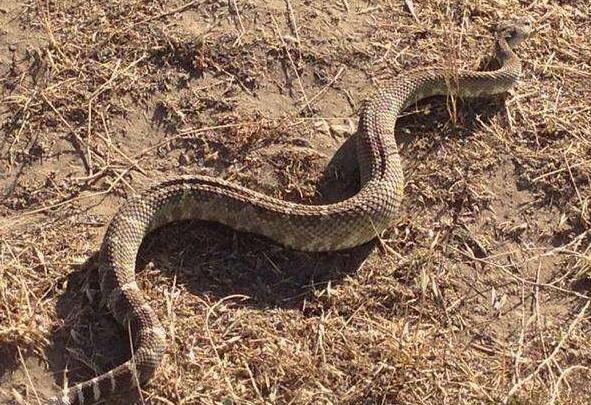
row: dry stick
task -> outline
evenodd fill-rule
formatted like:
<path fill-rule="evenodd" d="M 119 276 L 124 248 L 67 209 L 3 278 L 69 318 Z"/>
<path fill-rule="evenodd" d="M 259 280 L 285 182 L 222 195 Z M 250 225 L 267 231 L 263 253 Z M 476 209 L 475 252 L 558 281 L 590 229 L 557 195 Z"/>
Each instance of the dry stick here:
<path fill-rule="evenodd" d="M 106 43 L 110 42 L 113 37 L 118 34 L 123 34 L 129 31 L 137 26 L 174 14 L 182 12 L 194 5 L 200 2 L 202 0 L 194 0 L 187 3 L 176 8 L 162 13 L 156 16 L 148 18 L 144 20 L 137 22 L 130 26 L 117 30 L 112 31 L 109 36 L 94 48 L 102 48 Z"/>
<path fill-rule="evenodd" d="M 582 269 L 577 272 L 576 276 L 578 279 L 581 275 L 586 273 L 591 266 L 587 266 L 584 264 L 589 262 L 589 257 L 591 257 L 591 244 L 589 244 L 585 249 L 582 254 L 578 256 L 574 267 L 577 268 Z"/>
<path fill-rule="evenodd" d="M 382 6 L 376 5 L 378 6 L 370 6 L 357 12 L 357 15 L 361 15 L 371 13 L 377 10 L 382 10 Z"/>
<path fill-rule="evenodd" d="M 569 168 L 563 168 L 557 169 L 547 173 L 541 175 L 533 179 L 532 180 L 532 181 L 536 181 L 552 175 L 560 173 L 577 167 L 583 165 L 587 164 L 591 164 L 591 160 L 587 160 L 582 162 L 578 162 L 569 166 Z"/>
<path fill-rule="evenodd" d="M 236 14 L 237 18 L 240 28 L 240 33 L 238 37 L 234 43 L 239 44 L 243 35 L 246 33 L 239 10 L 237 5 L 236 0 L 232 0 L 232 5 Z"/>
<path fill-rule="evenodd" d="M 540 314 L 540 289 L 537 284 L 534 288 L 534 296 L 533 294 L 534 303 L 535 319 L 539 336 L 540 343 L 542 347 L 543 354 L 546 355 L 548 350 L 543 334 L 542 318 Z M 535 282 L 538 283 L 539 281 L 539 272 L 540 274 L 541 263 L 538 263 Z M 550 365 L 548 365 L 548 370 L 550 378 L 554 378 L 554 373 Z M 513 259 L 511 256 L 510 259 L 511 263 L 513 263 Z"/>
<path fill-rule="evenodd" d="M 565 379 L 568 374 L 575 370 L 580 369 L 590 371 L 589 367 L 584 366 L 580 365 L 573 365 L 564 370 L 559 377 L 555 385 L 552 396 L 547 404 L 552 405 L 557 402 L 556 401 L 558 397 L 559 393 L 559 389 L 563 379 Z"/>
<path fill-rule="evenodd" d="M 109 79 L 98 87 L 89 97 L 89 101 L 91 101 L 103 92 L 115 79 L 118 75 L 119 68 L 121 64 L 121 59 L 118 59 L 114 68 L 111 73 L 111 75 Z"/>
<path fill-rule="evenodd" d="M 235 81 L 242 89 L 244 91 L 248 94 L 252 96 L 253 96 L 253 92 L 244 85 L 241 80 L 240 80 L 233 74 L 222 68 L 218 68 L 219 70 L 229 76 L 231 81 L 230 80 L 230 85 Z"/>
<path fill-rule="evenodd" d="M 147 176 L 148 175 L 142 168 L 137 161 L 136 161 L 131 158 L 111 142 L 107 139 L 101 135 L 97 133 L 96 136 L 102 140 L 106 145 L 108 147 L 114 150 L 115 151 L 132 165 L 132 167 L 137 169 L 142 174 Z"/>
<path fill-rule="evenodd" d="M 155 395 L 151 395 L 149 398 L 153 401 L 155 401 L 156 399 L 157 403 L 158 403 L 162 402 L 163 404 L 170 405 L 175 405 L 177 404 L 161 396 Z M 198 395 L 194 396 L 192 396 L 191 399 L 193 399 L 197 397 Z M 152 403 L 154 402 L 149 402 Z"/>
<path fill-rule="evenodd" d="M 223 125 L 213 126 L 194 129 L 181 130 L 179 134 L 160 142 L 143 150 L 137 154 L 133 156 L 133 159 L 141 159 L 145 154 L 151 151 L 167 144 L 177 139 L 185 137 L 185 136 L 205 132 L 211 130 L 227 128 L 240 126 L 242 124 L 225 124 Z"/>
<path fill-rule="evenodd" d="M 411 0 L 405 0 L 405 4 L 408 10 L 418 24 L 420 24 L 420 21 L 416 13 L 413 1 Z"/>
<path fill-rule="evenodd" d="M 341 3 L 342 1 L 344 7 L 345 7 L 346 12 L 349 13 L 350 11 L 350 7 L 347 1 L 348 0 L 341 0 Z"/>
<path fill-rule="evenodd" d="M 202 0 L 194 0 L 171 10 L 167 11 L 164 12 L 158 15 L 141 21 L 134 24 L 132 27 L 156 20 L 167 16 L 170 15 L 182 12 L 194 5 L 200 2 Z"/>
<path fill-rule="evenodd" d="M 102 176 L 110 166 L 106 165 L 107 166 L 104 166 L 98 171 L 91 175 L 80 177 L 72 177 L 72 180 L 79 182 L 86 182 L 92 180 L 94 180 Z"/>
<path fill-rule="evenodd" d="M 70 203 L 75 201 L 107 194 L 110 193 L 119 181 L 122 181 L 124 175 L 125 175 L 131 171 L 131 167 L 127 169 L 122 171 L 112 184 L 110 185 L 108 189 L 103 191 L 87 195 L 80 195 L 72 198 L 49 206 L 43 207 L 29 211 L 24 211 L 19 215 L 24 216 L 39 213 L 56 208 Z"/>
<path fill-rule="evenodd" d="M 107 194 L 111 192 L 119 181 L 126 183 L 133 191 L 133 188 L 128 183 L 124 181 L 123 177 L 131 171 L 135 167 L 137 167 L 137 162 L 131 166 L 123 170 L 107 190 L 87 195 L 82 195 L 48 206 L 29 211 L 25 211 L 21 215 L 25 216 L 50 210 L 70 203 L 75 201 Z M 240 124 L 228 124 L 202 128 L 195 130 L 192 129 L 170 138 L 144 150 L 134 156 L 133 159 L 140 159 L 146 153 L 161 146 L 166 144 L 172 140 L 180 138 L 189 134 L 193 134 L 207 131 L 208 130 L 240 126 Z"/>
<path fill-rule="evenodd" d="M 21 351 L 20 347 L 17 347 L 19 358 L 22 365 L 24 369 L 28 382 L 32 389 L 36 399 L 37 403 L 40 404 L 42 403 L 39 397 L 36 389 L 31 378 L 31 376 L 27 367 Z"/>
<path fill-rule="evenodd" d="M 585 78 L 591 78 L 591 74 L 588 73 L 583 70 L 576 69 L 568 66 L 553 64 L 548 63 L 543 66 L 550 68 L 558 70 L 567 71 L 567 72 L 575 74 Z"/>
<path fill-rule="evenodd" d="M 147 58 L 146 53 L 139 57 L 139 58 L 132 62 L 126 67 L 122 70 L 118 70 L 121 62 L 119 59 L 114 69 L 111 76 L 108 81 L 102 84 L 98 89 L 93 92 L 89 98 L 89 101 L 91 101 L 107 90 L 110 86 L 120 75 L 125 73 L 138 64 L 138 63 Z"/>
<path fill-rule="evenodd" d="M 531 252 L 537 250 L 546 250 L 542 253 L 536 254 L 520 261 L 524 264 L 543 258 L 549 257 L 560 254 L 578 255 L 579 253 L 574 249 L 578 249 L 581 241 L 587 236 L 587 234 L 591 233 L 591 229 L 574 236 L 571 241 L 563 245 L 555 247 L 549 250 L 542 247 L 538 248 L 530 247 L 526 247 L 524 251 Z M 550 283 L 548 283 L 553 285 L 567 278 L 562 275 Z M 566 270 L 568 271 L 563 274 L 570 274 L 570 270 Z M 517 250 L 513 250 L 512 253 L 517 252 Z"/>
<path fill-rule="evenodd" d="M 538 283 L 523 278 L 512 273 L 505 268 L 506 266 L 495 263 L 485 259 L 478 258 L 472 255 L 467 254 L 461 250 L 454 247 L 450 247 L 451 249 L 464 256 L 472 260 L 487 264 L 495 268 L 498 268 L 506 274 L 518 281 L 522 283 L 534 286 L 538 286 L 550 288 L 568 294 L 574 295 L 580 298 L 587 300 L 591 300 L 591 296 L 584 295 L 575 291 L 566 289 L 556 286 L 552 284 L 544 283 Z"/>
<path fill-rule="evenodd" d="M 298 44 L 300 43 L 300 39 L 297 25 L 292 5 L 291 4 L 290 0 L 285 0 L 288 12 L 288 15 L 290 26 Z"/>
<path fill-rule="evenodd" d="M 11 167 L 14 162 L 13 158 L 12 149 L 16 143 L 20 140 L 20 135 L 22 132 L 25 126 L 29 121 L 30 113 L 27 111 L 23 116 L 22 122 L 19 128 L 19 129 L 14 137 L 13 141 L 9 147 L 8 149 L 9 159 L 11 165 Z"/>
<path fill-rule="evenodd" d="M 581 195 L 578 188 L 573 175 L 570 164 L 569 163 L 565 152 L 563 152 L 563 157 L 567 167 L 570 177 L 572 183 L 579 201 L 581 208 L 581 214 L 585 213 L 584 212 L 584 206 Z M 569 150 L 572 145 L 572 142 L 570 146 L 569 144 Z"/>
<path fill-rule="evenodd" d="M 32 92 L 31 96 L 27 98 L 24 105 L 15 115 L 21 114 L 22 116 L 21 124 L 11 144 L 8 149 L 9 158 L 10 166 L 14 163 L 12 151 L 13 146 L 20 140 L 20 136 L 25 126 L 29 121 L 30 113 L 29 108 L 32 102 L 35 98 L 39 92 L 37 85 Z M 15 97 L 15 102 L 19 98 Z"/>
<path fill-rule="evenodd" d="M 280 39 L 296 76 L 302 95 L 308 106 L 309 113 L 313 113 L 309 106 L 309 102 L 302 82 L 298 72 L 295 64 L 292 58 L 286 43 L 280 31 L 279 27 L 275 18 L 272 13 L 270 15 L 275 27 L 276 32 Z"/>
<path fill-rule="evenodd" d="M 49 18 L 49 5 L 47 5 L 47 9 L 42 17 L 43 22 L 45 30 L 51 45 L 69 65 L 71 68 L 72 64 L 71 59 L 66 56 L 57 42 L 53 33 Z"/>
<path fill-rule="evenodd" d="M 341 67 L 337 73 L 329 83 L 322 88 L 319 92 L 306 102 L 306 104 L 301 108 L 300 108 L 299 112 L 301 112 L 305 109 L 310 107 L 311 103 L 312 103 L 318 98 L 326 92 L 328 88 L 329 88 L 338 80 L 345 69 L 345 67 Z"/>
<path fill-rule="evenodd" d="M 209 307 L 206 314 L 205 325 L 205 329 L 209 340 L 213 350 L 217 358 L 219 366 L 223 374 L 229 389 L 235 399 L 236 395 L 230 380 L 226 372 L 226 369 L 223 364 L 221 357 L 213 340 L 213 336 L 209 327 L 211 314 L 212 314 L 216 307 L 224 303 L 225 301 L 237 298 L 244 300 L 250 299 L 250 297 L 245 295 L 235 294 L 223 298 L 216 302 L 213 306 Z"/>
<path fill-rule="evenodd" d="M 523 348 L 525 337 L 525 332 L 529 322 L 526 322 L 525 315 L 525 285 L 526 284 L 522 283 L 521 288 L 521 306 L 522 308 L 521 331 L 519 339 L 519 345 L 517 351 L 514 356 L 514 374 L 518 381 L 519 379 L 519 364 L 521 357 L 523 353 Z"/>
<path fill-rule="evenodd" d="M 243 360 L 243 363 L 249 375 L 251 383 L 259 399 L 263 404 L 266 402 L 259 389 L 253 374 L 246 360 Z"/>
<path fill-rule="evenodd" d="M 93 174 L 92 165 L 92 156 L 90 146 L 92 142 L 91 136 L 92 130 L 92 101 L 91 99 L 88 103 L 88 113 L 87 136 L 87 144 L 86 146 L 87 160 L 89 164 L 89 169 L 90 173 L 88 174 L 92 175 Z"/>
<path fill-rule="evenodd" d="M 126 154 L 113 144 L 105 118 L 102 112 L 100 114 L 103 127 L 107 136 L 107 139 L 101 135 L 97 133 L 97 136 L 104 141 L 106 146 L 111 148 L 118 152 L 122 156 L 130 163 L 131 163 L 133 168 L 134 166 L 138 171 L 147 176 L 147 174 L 138 163 L 132 159 Z"/>
<path fill-rule="evenodd" d="M 560 341 L 549 356 L 541 363 L 538 366 L 535 371 L 530 374 L 525 378 L 516 383 L 511 389 L 502 403 L 507 404 L 511 398 L 524 384 L 528 382 L 536 376 L 544 367 L 549 366 L 549 363 L 554 360 L 555 357 L 558 353 L 568 338 L 572 333 L 577 324 L 580 322 L 588 308 L 591 303 L 591 301 L 587 301 L 573 322 L 572 322 L 567 331 Z"/>
<path fill-rule="evenodd" d="M 569 248 L 577 249 L 581 241 L 590 233 L 591 233 L 591 229 L 589 229 L 576 236 L 569 242 L 564 245 L 559 246 L 554 248 L 550 250 L 546 250 L 544 253 L 538 254 L 529 258 L 525 260 L 526 263 L 530 261 L 538 259 L 542 257 L 546 257 L 551 256 L 556 253 L 566 253 L 574 255 L 579 255 L 577 251 Z M 529 248 L 529 251 L 535 250 L 537 249 Z M 511 253 L 515 253 L 512 250 Z M 555 284 L 556 282 L 550 283 Z"/>
<path fill-rule="evenodd" d="M 57 115 L 60 120 L 68 129 L 73 136 L 76 141 L 77 147 L 81 150 L 83 150 L 83 147 L 89 147 L 75 131 L 73 127 L 68 123 L 57 109 L 53 105 L 45 95 L 41 92 L 41 96 L 44 100 Z M 91 174 L 90 162 L 87 161 L 86 156 L 82 155 L 83 162 L 86 167 L 87 173 Z M 95 154 L 101 160 L 103 164 L 107 164 L 96 151 Z"/>

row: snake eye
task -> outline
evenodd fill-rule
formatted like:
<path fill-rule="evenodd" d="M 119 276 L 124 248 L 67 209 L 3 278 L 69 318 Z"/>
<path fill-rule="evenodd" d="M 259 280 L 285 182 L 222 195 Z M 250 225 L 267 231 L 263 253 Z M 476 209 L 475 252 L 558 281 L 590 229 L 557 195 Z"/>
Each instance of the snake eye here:
<path fill-rule="evenodd" d="M 509 46 L 513 47 L 516 46 L 524 40 L 528 36 L 531 31 L 531 26 L 532 22 L 526 17 L 518 19 L 499 23 L 496 28 L 497 36 L 505 40 Z"/>
<path fill-rule="evenodd" d="M 520 43 L 524 40 L 528 33 L 527 27 L 517 26 L 512 24 L 508 24 L 501 29 L 500 34 L 510 46 L 514 47 Z"/>

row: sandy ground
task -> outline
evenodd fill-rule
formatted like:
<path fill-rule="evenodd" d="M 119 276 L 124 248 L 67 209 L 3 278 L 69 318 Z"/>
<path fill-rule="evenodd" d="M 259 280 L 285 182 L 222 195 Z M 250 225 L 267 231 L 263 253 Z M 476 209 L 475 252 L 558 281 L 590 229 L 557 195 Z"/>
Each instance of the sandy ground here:
<path fill-rule="evenodd" d="M 106 225 L 124 199 L 160 177 L 174 173 L 198 173 L 224 178 L 286 200 L 310 203 L 341 200 L 355 192 L 357 185 L 351 138 L 362 101 L 401 72 L 420 67 L 476 68 L 492 46 L 491 26 L 517 15 L 532 18 L 536 32 L 517 50 L 524 62 L 523 79 L 505 96 L 479 100 L 430 99 L 408 109 L 398 121 L 397 132 L 406 177 L 405 196 L 400 215 L 376 243 L 343 252 L 312 254 L 290 251 L 262 238 L 204 222 L 176 223 L 150 235 L 139 253 L 138 280 L 166 328 L 168 348 L 155 379 L 141 390 L 117 401 L 164 404 L 262 403 L 423 404 L 489 403 L 534 404 L 585 403 L 591 402 L 589 322 L 591 243 L 591 85 L 591 7 L 584 2 L 444 1 L 390 1 L 203 0 L 199 1 L 1 1 L 0 9 L 0 404 L 40 403 L 59 389 L 102 373 L 129 358 L 127 337 L 100 303 L 95 259 Z"/>

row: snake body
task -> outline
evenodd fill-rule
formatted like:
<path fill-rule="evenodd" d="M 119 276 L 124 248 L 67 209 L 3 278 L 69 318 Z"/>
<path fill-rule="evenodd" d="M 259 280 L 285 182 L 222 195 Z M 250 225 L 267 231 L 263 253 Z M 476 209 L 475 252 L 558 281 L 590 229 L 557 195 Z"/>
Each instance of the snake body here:
<path fill-rule="evenodd" d="M 401 76 L 369 98 L 363 107 L 356 137 L 357 155 L 360 172 L 360 191 L 349 199 L 333 204 L 311 206 L 283 201 L 222 180 L 203 176 L 185 176 L 167 180 L 149 188 L 141 194 L 128 200 L 114 216 L 104 236 L 99 267 L 101 294 L 112 314 L 129 331 L 132 341 L 132 358 L 112 370 L 66 389 L 48 402 L 52 405 L 66 405 L 92 403 L 112 393 L 131 390 L 145 383 L 152 377 L 164 354 L 166 343 L 166 333 L 154 311 L 144 298 L 136 282 L 135 273 L 136 255 L 145 235 L 157 228 L 174 221 L 193 219 L 215 221 L 238 230 L 263 235 L 289 248 L 310 251 L 331 251 L 357 246 L 374 238 L 384 230 L 395 216 L 401 201 L 403 188 L 403 175 L 394 132 L 395 122 L 400 111 L 421 99 L 437 95 L 452 95 L 460 97 L 471 97 L 497 94 L 507 91 L 516 81 L 521 71 L 521 63 L 511 49 L 525 37 L 526 31 L 519 24 L 507 24 L 497 32 L 495 55 L 501 65 L 497 70 L 484 72 L 464 71 L 452 73 L 444 69 L 419 70 Z"/>

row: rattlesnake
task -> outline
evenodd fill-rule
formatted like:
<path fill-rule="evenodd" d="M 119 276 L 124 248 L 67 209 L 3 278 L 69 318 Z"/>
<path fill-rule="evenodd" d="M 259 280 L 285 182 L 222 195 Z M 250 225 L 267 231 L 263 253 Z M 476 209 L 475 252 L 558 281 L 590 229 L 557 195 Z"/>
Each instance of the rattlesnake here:
<path fill-rule="evenodd" d="M 512 49 L 525 38 L 529 30 L 525 22 L 502 24 L 497 31 L 495 54 L 500 66 L 497 70 L 485 72 L 464 71 L 454 72 L 444 69 L 419 70 L 400 76 L 367 100 L 361 113 L 356 140 L 361 189 L 356 195 L 341 202 L 324 205 L 306 205 L 283 201 L 219 179 L 202 176 L 183 176 L 159 183 L 127 201 L 114 216 L 105 234 L 101 250 L 99 271 L 102 297 L 118 322 L 130 332 L 133 350 L 132 359 L 99 376 L 66 389 L 49 401 L 50 405 L 68 405 L 94 402 L 114 392 L 131 390 L 148 381 L 153 375 L 163 356 L 166 343 L 166 333 L 155 313 L 142 295 L 135 278 L 135 266 L 137 253 L 144 236 L 151 231 L 170 222 L 189 219 L 216 221 L 236 229 L 263 235 L 289 248 L 311 251 L 331 251 L 357 246 L 374 238 L 386 228 L 397 212 L 403 192 L 403 176 L 393 127 L 400 111 L 421 99 L 436 95 L 452 95 L 460 97 L 473 97 L 497 94 L 507 91 L 516 81 L 521 71 L 521 64 Z"/>

